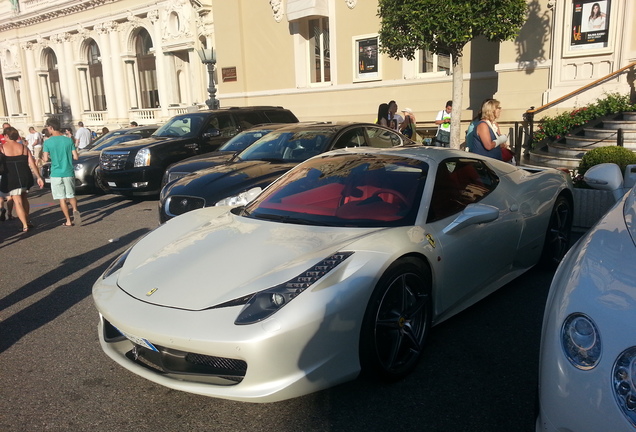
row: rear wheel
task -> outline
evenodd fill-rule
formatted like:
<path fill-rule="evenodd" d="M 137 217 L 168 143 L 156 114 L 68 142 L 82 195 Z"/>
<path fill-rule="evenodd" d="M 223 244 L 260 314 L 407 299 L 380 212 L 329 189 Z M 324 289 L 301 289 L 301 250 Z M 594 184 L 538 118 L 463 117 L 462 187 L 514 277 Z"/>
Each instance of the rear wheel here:
<path fill-rule="evenodd" d="M 430 280 L 430 270 L 418 260 L 409 258 L 398 261 L 389 267 L 376 286 L 366 310 L 362 326 L 360 342 L 360 359 L 363 373 L 378 375 L 385 379 L 400 379 L 414 369 L 421 355 L 431 322 L 432 306 Z"/>
<path fill-rule="evenodd" d="M 556 200 L 551 214 L 540 262 L 543 266 L 551 269 L 556 268 L 563 258 L 569 248 L 570 236 L 573 219 L 573 211 L 571 201 L 561 194 Z"/>

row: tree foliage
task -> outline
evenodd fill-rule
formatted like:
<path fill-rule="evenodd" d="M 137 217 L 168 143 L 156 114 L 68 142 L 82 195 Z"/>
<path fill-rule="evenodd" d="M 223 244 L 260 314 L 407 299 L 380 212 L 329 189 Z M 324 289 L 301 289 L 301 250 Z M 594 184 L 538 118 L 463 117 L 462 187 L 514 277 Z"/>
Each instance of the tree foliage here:
<path fill-rule="evenodd" d="M 497 42 L 514 39 L 525 21 L 527 8 L 526 0 L 490 0 L 486 1 L 470 0 L 403 0 L 398 2 L 394 0 L 379 0 L 378 15 L 381 19 L 381 26 L 379 34 L 383 52 L 396 59 L 403 57 L 412 60 L 419 49 L 428 49 L 435 53 L 450 53 L 455 58 L 461 57 L 464 45 L 481 34 L 488 40 Z"/>
<path fill-rule="evenodd" d="M 451 54 L 453 62 L 453 112 L 462 112 L 463 65 L 462 58 L 464 46 L 470 41 L 478 36 L 484 36 L 488 41 L 497 42 L 514 39 L 525 21 L 528 8 L 526 0 L 378 0 L 378 16 L 382 19 L 379 34 L 381 51 L 396 59 L 405 58 L 412 61 L 419 49 L 427 49 L 436 54 Z M 451 147 L 458 148 L 460 141 L 460 116 L 454 115 L 451 121 Z"/>

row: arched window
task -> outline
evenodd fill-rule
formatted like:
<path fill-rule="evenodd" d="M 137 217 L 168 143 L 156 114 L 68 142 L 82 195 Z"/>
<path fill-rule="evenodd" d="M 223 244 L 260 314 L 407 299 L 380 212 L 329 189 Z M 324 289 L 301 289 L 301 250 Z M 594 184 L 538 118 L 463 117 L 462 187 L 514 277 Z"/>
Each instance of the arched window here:
<path fill-rule="evenodd" d="M 50 96 L 54 96 L 57 101 L 56 106 L 51 107 L 53 113 L 61 112 L 62 106 L 62 97 L 57 58 L 53 50 L 49 48 L 45 52 L 45 63 L 49 81 L 50 91 Z"/>
<path fill-rule="evenodd" d="M 160 106 L 156 74 L 155 57 L 152 51 L 152 40 L 148 31 L 142 28 L 137 35 L 135 39 L 135 50 L 138 68 L 139 78 L 139 83 L 142 108 L 154 108 Z"/>
<path fill-rule="evenodd" d="M 98 46 L 94 40 L 91 40 L 88 46 L 87 56 L 90 85 L 92 96 L 93 109 L 96 111 L 103 111 L 107 110 L 107 105 L 104 87 L 102 64 L 100 51 Z"/>

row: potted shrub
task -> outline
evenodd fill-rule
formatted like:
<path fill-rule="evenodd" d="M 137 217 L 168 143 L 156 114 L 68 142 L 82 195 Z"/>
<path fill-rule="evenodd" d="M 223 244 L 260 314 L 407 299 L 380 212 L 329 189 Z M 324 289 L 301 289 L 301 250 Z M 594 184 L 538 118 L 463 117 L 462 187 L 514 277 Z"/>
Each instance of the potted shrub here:
<path fill-rule="evenodd" d="M 584 173 L 593 166 L 603 163 L 614 163 L 618 165 L 623 173 L 627 165 L 632 164 L 636 164 L 636 154 L 630 150 L 623 147 L 611 146 L 592 149 L 582 157 L 577 173 L 573 178 L 574 190 L 574 218 L 573 225 L 577 227 L 589 228 L 595 224 L 611 207 L 615 201 L 611 192 L 607 191 L 591 189 L 583 180 Z"/>

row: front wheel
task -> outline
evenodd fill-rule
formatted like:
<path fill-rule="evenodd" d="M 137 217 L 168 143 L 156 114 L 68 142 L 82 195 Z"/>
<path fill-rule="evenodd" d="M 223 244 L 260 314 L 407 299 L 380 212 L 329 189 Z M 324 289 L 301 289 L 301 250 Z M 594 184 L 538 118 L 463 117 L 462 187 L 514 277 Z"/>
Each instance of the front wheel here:
<path fill-rule="evenodd" d="M 109 193 L 110 190 L 108 186 L 101 176 L 98 170 L 94 170 L 94 175 L 93 175 L 95 186 L 96 191 L 103 193 Z"/>
<path fill-rule="evenodd" d="M 573 210 L 571 202 L 565 196 L 560 195 L 556 200 L 552 210 L 543 248 L 540 262 L 545 268 L 553 269 L 557 267 L 565 255 L 569 247 L 571 229 L 573 221 Z"/>
<path fill-rule="evenodd" d="M 431 322 L 432 305 L 430 281 L 430 271 L 426 265 L 415 259 L 403 259 L 391 265 L 377 284 L 368 304 L 363 321 L 360 342 L 360 359 L 363 373 L 378 375 L 382 378 L 392 380 L 402 378 L 414 369 L 421 355 Z"/>

